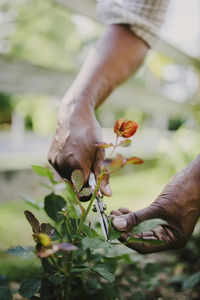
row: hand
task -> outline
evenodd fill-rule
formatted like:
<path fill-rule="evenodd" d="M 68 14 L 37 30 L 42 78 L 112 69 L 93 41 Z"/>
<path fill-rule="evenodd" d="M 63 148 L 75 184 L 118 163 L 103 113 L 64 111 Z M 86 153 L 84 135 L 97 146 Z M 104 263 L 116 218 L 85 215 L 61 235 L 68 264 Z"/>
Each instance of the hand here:
<path fill-rule="evenodd" d="M 101 142 L 101 130 L 95 116 L 93 107 L 87 102 L 77 100 L 68 93 L 63 100 L 60 106 L 59 111 L 56 132 L 48 156 L 49 161 L 59 174 L 64 178 L 70 180 L 71 174 L 73 170 L 77 169 L 82 170 L 86 185 L 90 172 L 93 171 L 96 177 L 96 179 L 101 171 L 101 164 L 104 157 L 104 150 L 96 147 L 95 144 Z M 101 189 L 102 193 L 108 196 L 111 196 L 111 190 L 109 184 L 109 176 L 107 175 L 101 185 Z"/>
<path fill-rule="evenodd" d="M 173 249 L 177 249 L 183 247 L 187 242 L 191 235 L 200 214 L 200 156 L 198 156 L 186 169 L 176 174 L 164 189 L 162 193 L 158 196 L 157 200 L 148 207 L 137 212 L 132 212 L 128 209 L 122 208 L 111 213 L 113 226 L 119 231 L 123 232 L 122 236 L 120 239 L 121 243 L 127 241 L 128 234 L 134 227 L 145 220 L 158 218 L 166 221 L 167 225 L 161 225 L 152 230 L 134 235 L 137 237 L 148 240 L 154 240 L 163 241 L 164 243 L 159 245 L 137 242 L 132 242 L 125 244 L 129 247 L 143 254 Z"/>

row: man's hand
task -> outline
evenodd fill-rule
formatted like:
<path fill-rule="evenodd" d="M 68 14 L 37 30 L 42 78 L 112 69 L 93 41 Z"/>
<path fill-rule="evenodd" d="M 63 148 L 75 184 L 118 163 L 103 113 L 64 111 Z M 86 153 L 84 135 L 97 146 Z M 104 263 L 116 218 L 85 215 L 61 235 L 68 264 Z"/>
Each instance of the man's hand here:
<path fill-rule="evenodd" d="M 97 147 L 94 145 L 102 141 L 101 136 L 101 129 L 95 117 L 94 110 L 87 102 L 77 100 L 68 93 L 64 98 L 60 106 L 56 131 L 49 153 L 49 161 L 57 171 L 63 178 L 69 179 L 73 170 L 78 169 L 83 172 L 86 185 L 91 169 L 97 178 L 101 171 L 101 165 L 104 158 L 104 150 Z M 111 196 L 111 191 L 109 183 L 109 176 L 106 176 L 101 185 L 101 191 L 107 196 Z"/>
<path fill-rule="evenodd" d="M 57 125 L 56 132 L 49 154 L 49 161 L 63 178 L 69 179 L 73 170 L 79 169 L 83 172 L 86 185 L 89 174 L 92 170 L 97 177 L 100 172 L 100 166 L 104 156 L 104 151 L 95 147 L 95 143 L 102 142 L 99 124 L 96 119 L 94 111 L 108 96 L 115 88 L 137 70 L 146 54 L 148 49 L 147 45 L 126 26 L 122 25 L 111 25 L 106 29 L 105 33 L 101 36 L 93 50 L 89 54 L 82 68 L 69 91 L 67 93 L 60 106 Z M 108 175 L 101 186 L 101 190 L 105 195 L 110 196 L 111 192 L 108 182 Z"/>
<path fill-rule="evenodd" d="M 158 218 L 166 221 L 168 225 L 161 225 L 152 230 L 142 233 L 134 235 L 139 238 L 162 241 L 165 243 L 159 245 L 137 242 L 132 242 L 125 244 L 129 247 L 143 254 L 173 249 L 177 249 L 182 247 L 186 244 L 192 233 L 199 216 L 200 216 L 200 154 L 186 169 L 176 174 L 164 189 L 155 202 L 154 202 L 148 207 L 137 212 L 132 212 L 128 209 L 122 208 L 117 211 L 113 211 L 110 216 L 113 216 L 113 226 L 119 231 L 123 232 L 120 242 L 125 242 L 128 236 L 127 233 L 140 223 L 146 220 Z"/>

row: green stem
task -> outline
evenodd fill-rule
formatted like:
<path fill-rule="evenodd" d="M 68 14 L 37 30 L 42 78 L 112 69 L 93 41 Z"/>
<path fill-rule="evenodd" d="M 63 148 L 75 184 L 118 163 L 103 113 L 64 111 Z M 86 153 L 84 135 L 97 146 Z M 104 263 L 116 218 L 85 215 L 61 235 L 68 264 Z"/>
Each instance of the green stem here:
<path fill-rule="evenodd" d="M 66 231 L 69 242 L 72 242 L 72 239 L 70 233 L 70 227 L 69 229 L 70 226 L 68 217 L 66 215 L 65 219 Z"/>
<path fill-rule="evenodd" d="M 70 300 L 70 278 L 72 267 L 74 257 L 74 253 L 72 252 L 71 251 L 70 256 L 68 263 L 69 267 L 68 268 L 68 276 L 66 276 L 65 290 L 64 293 L 64 300 Z"/>
<path fill-rule="evenodd" d="M 77 230 L 77 234 L 80 234 L 82 227 L 86 219 L 91 208 L 96 197 L 98 191 L 100 187 L 101 182 L 105 171 L 103 169 L 102 172 L 100 175 L 97 183 L 93 194 L 92 195 L 91 199 L 87 208 L 82 218 L 78 228 Z"/>
<path fill-rule="evenodd" d="M 64 270 L 58 265 L 54 256 L 55 255 L 52 255 L 49 257 L 54 266 L 63 274 L 66 276 L 66 274 Z"/>

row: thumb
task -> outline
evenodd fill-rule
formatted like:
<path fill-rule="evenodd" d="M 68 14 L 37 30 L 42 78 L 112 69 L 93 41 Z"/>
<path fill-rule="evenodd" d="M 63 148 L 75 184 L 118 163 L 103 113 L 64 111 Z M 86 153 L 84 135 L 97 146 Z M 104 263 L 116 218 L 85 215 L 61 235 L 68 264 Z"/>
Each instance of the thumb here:
<path fill-rule="evenodd" d="M 101 173 L 102 169 L 102 165 L 104 158 L 105 153 L 104 149 L 100 148 L 99 150 L 98 148 L 95 157 L 95 161 L 93 165 L 93 169 L 96 180 L 97 181 L 99 176 Z M 109 174 L 107 171 L 101 183 L 100 188 L 101 192 L 106 196 L 108 196 L 108 197 L 112 195 L 112 193 L 109 182 Z"/>
<path fill-rule="evenodd" d="M 159 208 L 159 206 L 153 204 L 148 207 L 144 209 L 138 211 L 136 212 L 128 213 L 127 214 L 128 210 L 124 210 L 123 207 L 120 211 L 124 214 L 117 216 L 116 215 L 113 219 L 112 223 L 116 230 L 123 232 L 129 232 L 136 226 L 142 222 L 146 220 L 158 218 L 162 218 L 161 215 Z"/>

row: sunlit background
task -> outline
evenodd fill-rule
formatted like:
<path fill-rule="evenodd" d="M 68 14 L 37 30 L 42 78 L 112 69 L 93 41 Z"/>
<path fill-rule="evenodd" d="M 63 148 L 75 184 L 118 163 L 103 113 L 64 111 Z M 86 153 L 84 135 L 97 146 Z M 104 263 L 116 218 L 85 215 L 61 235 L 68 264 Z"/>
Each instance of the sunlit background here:
<path fill-rule="evenodd" d="M 95 15 L 95 1 L 59 0 L 0 0 L 0 247 L 4 249 L 19 243 L 31 244 L 31 232 L 23 216 L 23 211 L 27 206 L 22 197 L 27 197 L 39 203 L 47 191 L 39 184 L 45 180 L 32 173 L 31 164 L 47 165 L 47 154 L 55 128 L 59 102 L 75 77 L 89 51 L 104 29 L 98 22 Z M 200 110 L 199 92 L 200 64 L 200 2 L 196 0 L 172 0 L 160 35 L 162 40 L 149 53 L 144 64 L 133 78 L 118 88 L 97 112 L 98 119 L 103 129 L 104 141 L 112 139 L 112 126 L 120 116 L 139 122 L 140 127 L 133 140 L 132 146 L 124 155 L 138 155 L 144 159 L 144 165 L 126 169 L 111 180 L 113 197 L 107 201 L 109 210 L 123 206 L 136 210 L 144 207 L 152 202 L 175 172 L 186 166 L 200 151 Z"/>

